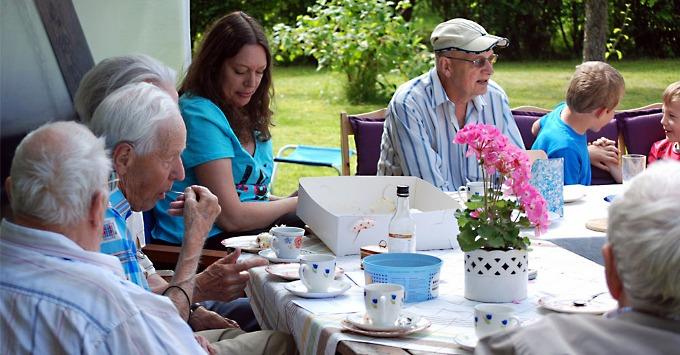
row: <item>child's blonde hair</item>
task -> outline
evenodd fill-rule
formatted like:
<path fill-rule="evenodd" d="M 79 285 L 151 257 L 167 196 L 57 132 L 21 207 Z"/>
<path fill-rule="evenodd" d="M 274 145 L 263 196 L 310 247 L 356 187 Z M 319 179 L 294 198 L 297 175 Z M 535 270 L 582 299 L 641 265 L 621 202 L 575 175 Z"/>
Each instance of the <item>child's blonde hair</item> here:
<path fill-rule="evenodd" d="M 578 113 L 587 113 L 599 108 L 614 109 L 618 104 L 625 90 L 625 83 L 623 78 L 619 72 L 607 63 L 596 61 L 589 61 L 578 65 L 569 85 L 566 96 L 566 101 L 569 108 Z"/>
<path fill-rule="evenodd" d="M 663 94 L 663 104 L 668 105 L 676 101 L 680 101 L 680 80 L 669 85 L 665 90 Z"/>

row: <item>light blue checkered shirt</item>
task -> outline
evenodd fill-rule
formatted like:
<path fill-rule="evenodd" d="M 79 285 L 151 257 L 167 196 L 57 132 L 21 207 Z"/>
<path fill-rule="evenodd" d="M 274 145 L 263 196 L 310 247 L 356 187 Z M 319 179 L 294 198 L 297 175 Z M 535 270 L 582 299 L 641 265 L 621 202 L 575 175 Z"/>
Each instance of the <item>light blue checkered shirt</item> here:
<path fill-rule="evenodd" d="M 400 86 L 389 103 L 381 144 L 381 154 L 378 164 L 378 175 L 398 176 L 403 175 L 420 177 L 444 191 L 453 191 L 468 181 L 481 181 L 482 174 L 474 156 L 464 157 L 468 146 L 453 143 L 454 136 L 460 128 L 455 115 L 455 104 L 449 100 L 439 79 L 435 67 L 428 72 Z M 518 147 L 524 148 L 521 136 L 510 110 L 507 96 L 501 87 L 489 79 L 488 92 L 474 98 L 467 108 L 465 124 L 481 123 L 494 125 Z"/>
<path fill-rule="evenodd" d="M 137 253 L 135 238 L 129 230 L 126 224 L 126 220 L 132 213 L 128 202 L 122 192 L 116 186 L 110 193 L 108 207 L 105 214 L 102 242 L 100 246 L 100 252 L 118 257 L 128 280 L 150 291 L 145 275 L 136 257 Z"/>

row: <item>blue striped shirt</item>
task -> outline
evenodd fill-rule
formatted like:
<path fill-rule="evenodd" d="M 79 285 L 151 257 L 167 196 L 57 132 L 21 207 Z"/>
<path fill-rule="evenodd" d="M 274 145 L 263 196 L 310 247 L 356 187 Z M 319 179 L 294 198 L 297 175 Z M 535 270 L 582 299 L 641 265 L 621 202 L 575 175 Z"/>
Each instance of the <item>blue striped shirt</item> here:
<path fill-rule="evenodd" d="M 61 234 L 24 227 L 3 220 L 0 229 L 0 335 L 0 354 L 204 354 L 188 325 L 179 316 L 175 307 L 169 299 L 149 292 L 125 280 L 119 261 L 114 257 L 84 250 L 77 244 Z"/>
<path fill-rule="evenodd" d="M 129 204 L 121 190 L 116 187 L 110 193 L 108 207 L 105 213 L 104 223 L 100 248 L 101 252 L 109 255 L 116 256 L 120 261 L 127 279 L 145 289 L 150 290 L 149 286 L 143 271 L 137 259 L 136 237 L 129 229 L 126 221 L 132 214 Z"/>
<path fill-rule="evenodd" d="M 460 128 L 455 115 L 455 104 L 449 100 L 440 81 L 435 68 L 428 72 L 398 87 L 388 107 L 381 145 L 381 153 L 378 165 L 378 175 L 418 176 L 444 191 L 453 191 L 468 181 L 480 181 L 483 175 L 474 156 L 465 157 L 467 146 L 453 143 L 454 136 Z M 494 125 L 518 147 L 524 148 L 521 136 L 510 110 L 507 96 L 501 87 L 493 81 L 489 80 L 487 93 L 476 97 L 467 106 L 465 124 L 481 123 Z"/>

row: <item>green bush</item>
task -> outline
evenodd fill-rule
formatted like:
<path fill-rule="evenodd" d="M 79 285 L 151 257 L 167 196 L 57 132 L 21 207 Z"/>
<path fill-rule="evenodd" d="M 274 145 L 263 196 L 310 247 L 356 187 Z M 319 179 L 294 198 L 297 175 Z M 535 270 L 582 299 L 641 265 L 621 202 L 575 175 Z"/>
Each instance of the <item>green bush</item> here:
<path fill-rule="evenodd" d="M 427 49 L 422 37 L 417 34 L 410 23 L 404 20 L 400 13 L 411 6 L 410 1 L 400 1 L 396 3 L 384 0 L 367 1 L 359 0 L 318 0 L 316 4 L 307 10 L 309 14 L 298 16 L 295 27 L 281 23 L 274 26 L 272 37 L 272 48 L 275 58 L 279 62 L 291 61 L 300 56 L 311 56 L 316 59 L 319 69 L 327 67 L 334 71 L 343 72 L 347 77 L 345 92 L 349 101 L 355 103 L 389 99 L 399 83 L 406 79 L 426 72 L 433 64 L 433 56 Z"/>

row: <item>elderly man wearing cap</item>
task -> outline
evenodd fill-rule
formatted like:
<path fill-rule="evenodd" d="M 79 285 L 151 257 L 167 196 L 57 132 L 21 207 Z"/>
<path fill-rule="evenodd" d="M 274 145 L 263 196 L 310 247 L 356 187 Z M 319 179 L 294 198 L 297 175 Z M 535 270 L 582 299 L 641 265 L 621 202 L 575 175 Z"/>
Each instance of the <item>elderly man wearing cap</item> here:
<path fill-rule="evenodd" d="M 494 125 L 517 146 L 524 148 L 521 136 L 510 110 L 507 96 L 500 86 L 490 80 L 497 57 L 492 49 L 506 47 L 509 43 L 508 39 L 488 34 L 479 24 L 466 19 L 456 18 L 438 25 L 430 36 L 436 57 L 435 68 L 424 74 L 400 86 L 389 103 L 381 145 L 381 153 L 378 165 L 378 175 L 403 175 L 418 176 L 445 191 L 452 191 L 469 181 L 481 180 L 481 172 L 474 157 L 465 157 L 465 147 L 452 142 L 456 132 L 467 124 L 481 123 Z"/>

